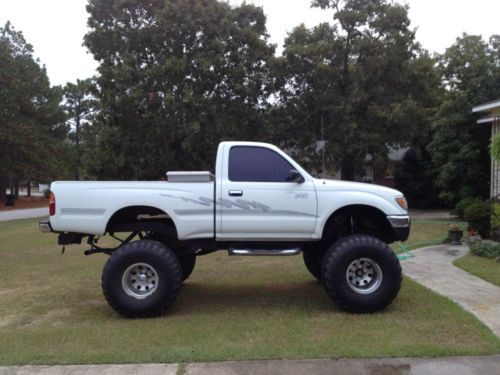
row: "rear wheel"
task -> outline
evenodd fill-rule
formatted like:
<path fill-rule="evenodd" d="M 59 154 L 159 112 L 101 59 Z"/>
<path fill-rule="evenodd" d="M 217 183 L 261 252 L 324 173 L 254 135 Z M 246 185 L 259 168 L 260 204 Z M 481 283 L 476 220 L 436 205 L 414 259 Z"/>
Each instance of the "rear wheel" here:
<path fill-rule="evenodd" d="M 189 278 L 193 271 L 195 266 L 196 260 L 196 254 L 188 253 L 186 247 L 181 246 L 173 248 L 173 250 L 176 254 L 182 268 L 182 282 Z M 148 239 L 161 242 L 168 246 L 168 238 L 158 233 L 151 233 L 146 235 L 145 239 Z"/>
<path fill-rule="evenodd" d="M 181 265 L 174 252 L 165 245 L 156 241 L 142 240 L 123 245 L 111 255 L 103 270 L 102 279 L 102 287 L 104 295 L 110 306 L 121 315 L 128 318 L 138 318 L 162 315 L 175 300 L 178 295 L 182 281 L 182 270 Z"/>
<path fill-rule="evenodd" d="M 399 261 L 393 251 L 383 242 L 374 237 L 366 235 L 352 235 L 341 239 L 331 245 L 324 257 L 322 267 L 322 280 L 328 294 L 337 305 L 344 310 L 359 313 L 369 313 L 382 310 L 394 300 L 399 292 L 402 280 L 402 273 Z"/>
<path fill-rule="evenodd" d="M 309 250 L 303 252 L 303 257 L 304 263 L 309 272 L 319 281 L 322 282 L 322 261 L 325 254 L 325 250 Z"/>

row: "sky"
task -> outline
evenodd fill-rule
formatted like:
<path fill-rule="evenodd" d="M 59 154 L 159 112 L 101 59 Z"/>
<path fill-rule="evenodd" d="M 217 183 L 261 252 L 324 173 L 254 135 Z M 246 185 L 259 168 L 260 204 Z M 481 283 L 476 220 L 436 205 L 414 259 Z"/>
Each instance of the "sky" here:
<path fill-rule="evenodd" d="M 4 25 L 9 19 L 15 28 L 22 31 L 27 41 L 34 46 L 35 55 L 46 68 L 52 85 L 61 85 L 94 75 L 97 64 L 82 44 L 84 34 L 88 31 L 86 27 L 87 15 L 85 8 L 87 0 L 0 0 L 0 25 Z M 493 34 L 500 34 L 500 23 L 497 18 L 500 13 L 500 0 L 403 0 L 399 2 L 409 4 L 410 8 L 409 15 L 412 28 L 417 28 L 416 38 L 428 51 L 441 53 L 449 46 L 464 32 L 471 34 L 480 34 L 486 39 Z M 247 2 L 262 6 L 267 17 L 267 25 L 271 42 L 277 44 L 279 54 L 285 37 L 296 25 L 303 23 L 309 27 L 332 19 L 332 12 L 310 8 L 310 0 L 247 0 Z M 233 5 L 241 4 L 243 0 L 228 0 Z"/>

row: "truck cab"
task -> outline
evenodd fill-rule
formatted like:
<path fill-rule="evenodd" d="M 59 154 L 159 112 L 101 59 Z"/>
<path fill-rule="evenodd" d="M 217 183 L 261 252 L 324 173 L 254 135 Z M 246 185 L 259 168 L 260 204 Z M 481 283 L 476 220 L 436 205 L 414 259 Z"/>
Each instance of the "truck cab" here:
<path fill-rule="evenodd" d="M 310 240 L 314 238 L 318 207 L 314 179 L 293 160 L 279 149 L 271 145 L 255 143 L 223 142 L 219 147 L 216 168 L 216 238 L 227 240 L 260 240 Z"/>

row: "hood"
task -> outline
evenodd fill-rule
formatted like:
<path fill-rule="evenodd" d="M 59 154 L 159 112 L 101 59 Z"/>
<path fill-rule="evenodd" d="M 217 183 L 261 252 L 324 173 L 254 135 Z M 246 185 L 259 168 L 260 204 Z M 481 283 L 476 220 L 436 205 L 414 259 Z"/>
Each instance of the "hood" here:
<path fill-rule="evenodd" d="M 370 192 L 384 197 L 388 195 L 392 197 L 399 195 L 403 195 L 399 190 L 394 189 L 379 185 L 367 183 L 338 180 L 318 179 L 314 179 L 314 183 L 317 190 L 328 191 L 357 191 Z"/>
<path fill-rule="evenodd" d="M 370 193 L 380 197 L 386 200 L 400 208 L 395 201 L 395 197 L 404 195 L 399 190 L 394 189 L 379 185 L 367 183 L 355 182 L 338 180 L 314 179 L 315 190 L 324 192 L 328 191 L 337 192 L 345 191 L 350 192 L 361 192 Z"/>

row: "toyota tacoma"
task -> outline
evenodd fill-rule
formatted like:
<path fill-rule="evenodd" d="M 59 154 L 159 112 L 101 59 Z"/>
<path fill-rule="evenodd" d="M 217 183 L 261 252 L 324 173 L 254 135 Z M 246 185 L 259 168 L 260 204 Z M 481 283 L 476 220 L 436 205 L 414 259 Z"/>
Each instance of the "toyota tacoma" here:
<path fill-rule="evenodd" d="M 104 253 L 109 255 L 102 274 L 102 287 L 105 298 L 113 309 L 123 316 L 133 318 L 162 315 L 177 298 L 182 283 L 192 272 L 198 257 L 222 249 L 234 256 L 284 256 L 302 254 L 305 265 L 311 274 L 322 283 L 329 296 L 341 308 L 349 312 L 366 313 L 382 310 L 396 298 L 402 282 L 401 268 L 397 257 L 388 245 L 395 241 L 404 241 L 409 237 L 410 224 L 405 197 L 398 191 L 378 185 L 314 178 L 282 150 L 270 144 L 251 142 L 222 142 L 218 148 L 215 172 L 167 172 L 167 181 L 96 182 L 58 181 L 51 183 L 50 219 L 39 223 L 40 231 L 58 233 L 58 243 L 62 245 L 79 244 L 85 239 L 89 247 L 85 254 Z M 119 246 L 112 248 L 100 246 L 98 240 L 105 234 L 119 240 Z"/>

